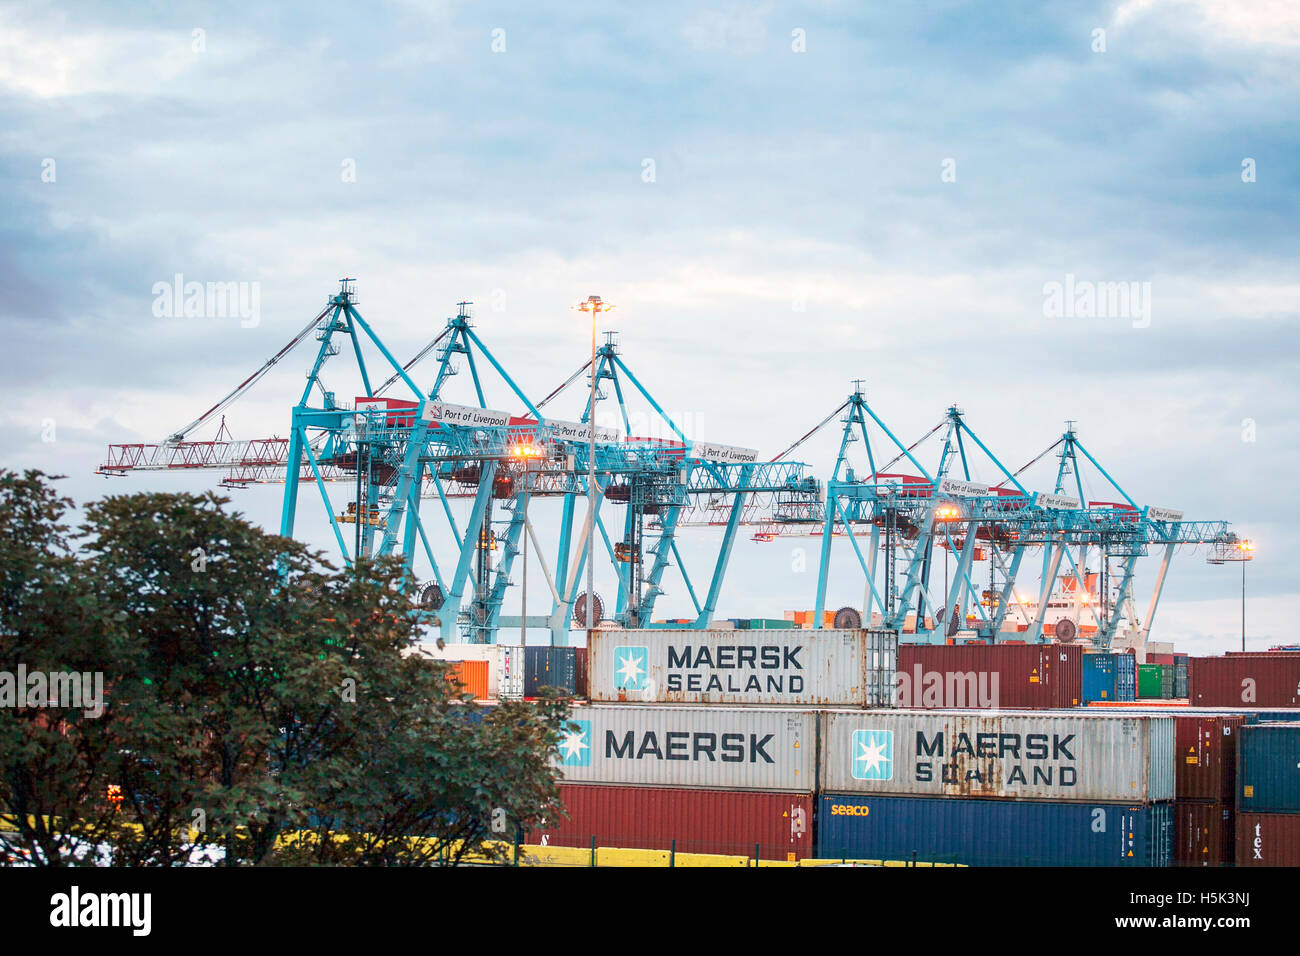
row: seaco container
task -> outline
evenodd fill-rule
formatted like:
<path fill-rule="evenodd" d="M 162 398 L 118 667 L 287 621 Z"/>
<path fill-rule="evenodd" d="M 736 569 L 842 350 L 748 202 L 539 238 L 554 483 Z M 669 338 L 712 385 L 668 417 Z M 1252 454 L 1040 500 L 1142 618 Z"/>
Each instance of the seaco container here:
<path fill-rule="evenodd" d="M 569 817 L 551 828 L 530 833 L 528 843 L 539 843 L 544 836 L 549 845 L 635 848 L 694 853 L 754 856 L 756 845 L 761 859 L 790 860 L 812 856 L 814 797 L 807 794 L 594 785 L 561 783 L 558 790 Z"/>
<path fill-rule="evenodd" d="M 1231 806 L 1235 789 L 1238 738 L 1247 721 L 1246 715 L 1196 714 L 1179 712 L 1172 716 L 1175 722 L 1175 799 L 1220 803 Z"/>
<path fill-rule="evenodd" d="M 487 697 L 495 699 L 509 699 L 522 697 L 524 689 L 524 650 L 521 646 L 486 644 L 447 644 L 440 650 L 434 642 L 416 644 L 405 653 L 419 654 L 430 659 L 449 661 L 484 661 L 488 663 L 487 682 Z"/>
<path fill-rule="evenodd" d="M 1238 866 L 1300 866 L 1300 814 L 1238 812 L 1236 816 L 1236 835 L 1235 842 L 1236 862 Z"/>
<path fill-rule="evenodd" d="M 900 644 L 896 706 L 916 708 L 1065 708 L 1077 706 L 1082 702 L 1082 647 L 1077 645 L 1045 644 L 998 644 L 946 645 Z"/>
<path fill-rule="evenodd" d="M 1189 703 L 1196 707 L 1235 707 L 1284 708 L 1300 707 L 1300 654 L 1278 653 L 1274 654 L 1232 654 L 1222 657 L 1191 658 L 1188 665 L 1189 681 Z"/>
<path fill-rule="evenodd" d="M 1086 711 L 1049 713 L 886 711 L 858 713 L 840 711 L 826 713 L 821 736 L 820 782 L 823 789 L 841 792 L 987 798 L 1146 803 L 1174 799 L 1174 724 L 1172 718 Z"/>
<path fill-rule="evenodd" d="M 1232 806 L 1219 803 L 1206 803 L 1178 800 L 1174 805 L 1175 826 L 1174 843 L 1174 865 L 1179 866 L 1225 866 L 1234 863 L 1235 823 Z"/>
<path fill-rule="evenodd" d="M 552 687 L 570 696 L 585 698 L 587 694 L 587 648 L 581 647 L 528 646 L 524 648 L 524 698 L 538 697 L 541 687 Z"/>
<path fill-rule="evenodd" d="M 1240 733 L 1238 756 L 1238 809 L 1243 812 L 1300 813 L 1300 722 L 1260 723 L 1245 726 Z"/>
<path fill-rule="evenodd" d="M 1040 801 L 955 800 L 946 798 L 888 797 L 827 793 L 818 802 L 817 852 L 821 858 L 889 859 L 960 863 L 975 866 L 1168 866 L 1173 856 L 1173 804 L 1167 803 L 1144 805 L 1070 803 Z"/>
<path fill-rule="evenodd" d="M 572 709 L 570 722 L 579 728 L 567 734 L 554 761 L 566 782 L 573 782 L 720 789 L 810 792 L 814 791 L 818 716 L 815 712 L 744 707 L 601 704 Z"/>
<path fill-rule="evenodd" d="M 593 701 L 792 706 L 889 706 L 893 693 L 898 636 L 890 630 L 802 630 L 784 629 L 732 631 L 666 630 L 592 630 L 588 636 L 590 690 Z"/>

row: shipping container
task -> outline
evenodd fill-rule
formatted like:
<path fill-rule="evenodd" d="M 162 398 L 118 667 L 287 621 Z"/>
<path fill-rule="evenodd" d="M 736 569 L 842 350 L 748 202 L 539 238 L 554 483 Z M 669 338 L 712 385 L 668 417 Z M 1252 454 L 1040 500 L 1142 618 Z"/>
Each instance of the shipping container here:
<path fill-rule="evenodd" d="M 1300 707 L 1300 654 L 1237 654 L 1220 657 L 1191 658 L 1189 662 L 1189 696 L 1191 705 L 1203 707 L 1238 707 L 1285 708 Z"/>
<path fill-rule="evenodd" d="M 1162 666 L 1157 664 L 1139 664 L 1137 668 L 1137 699 L 1161 699 L 1164 695 L 1164 670 Z"/>
<path fill-rule="evenodd" d="M 1231 804 L 1179 801 L 1174 804 L 1175 828 L 1174 865 L 1179 866 L 1215 867 L 1233 865 L 1235 852 L 1235 820 Z"/>
<path fill-rule="evenodd" d="M 1175 799 L 1232 804 L 1235 791 L 1238 735 L 1248 719 L 1243 715 L 1197 714 L 1178 713 L 1174 715 L 1176 743 L 1175 783 Z"/>
<path fill-rule="evenodd" d="M 919 708 L 1070 708 L 1082 703 L 1082 647 L 1078 645 L 1044 644 L 1001 644 L 945 645 L 901 644 L 899 650 L 897 706 Z"/>
<path fill-rule="evenodd" d="M 958 863 L 974 866 L 1170 866 L 1173 849 L 1173 804 L 1161 803 L 1142 806 L 1107 803 L 1067 803 L 1052 801 L 959 800 L 938 798 L 827 793 L 818 801 L 817 854 L 819 858 L 892 859 Z"/>
<path fill-rule="evenodd" d="M 1300 722 L 1262 723 L 1245 726 L 1240 733 L 1238 756 L 1238 809 L 1242 811 L 1277 813 L 1300 813 Z"/>
<path fill-rule="evenodd" d="M 435 660 L 454 661 L 462 660 L 466 661 L 479 660 L 488 662 L 488 697 L 495 699 L 516 699 L 522 697 L 524 692 L 524 649 L 517 645 L 479 644 L 447 644 L 440 650 L 434 642 L 422 642 L 409 649 L 406 653 L 417 653 Z"/>
<path fill-rule="evenodd" d="M 1029 799 L 1139 803 L 1174 799 L 1174 721 L 1164 716 L 1117 715 L 1102 711 L 1046 712 L 914 711 L 826 712 L 821 737 L 820 783 L 823 789 L 844 792 L 926 795 L 972 798 Z"/>
<path fill-rule="evenodd" d="M 1121 700 L 1120 693 L 1120 669 L 1119 659 L 1122 655 L 1111 653 L 1087 653 L 1082 656 L 1081 702 L 1086 704 L 1095 701 L 1105 701 L 1112 702 Z"/>
<path fill-rule="evenodd" d="M 756 847 L 761 860 L 794 860 L 812 856 L 814 797 L 808 794 L 596 785 L 560 783 L 560 795 L 569 817 L 550 828 L 530 833 L 527 842 L 562 846 L 635 848 L 693 853 L 754 856 Z"/>
<path fill-rule="evenodd" d="M 1300 814 L 1260 813 L 1238 811 L 1236 815 L 1236 836 L 1235 841 L 1236 861 L 1238 866 L 1279 866 L 1300 867 Z"/>
<path fill-rule="evenodd" d="M 593 700 L 612 702 L 664 702 L 668 703 L 791 706 L 889 706 L 893 698 L 897 643 L 894 631 L 843 630 L 724 631 L 656 630 L 593 631 L 588 637 L 589 683 Z"/>
<path fill-rule="evenodd" d="M 566 781 L 573 782 L 718 789 L 812 792 L 816 785 L 817 714 L 813 711 L 744 707 L 596 704 L 572 709 L 571 721 L 579 727 L 562 742 L 555 764 Z"/>
<path fill-rule="evenodd" d="M 1117 701 L 1135 701 L 1137 696 L 1137 659 L 1133 654 L 1125 653 L 1116 653 L 1118 692 Z"/>
<path fill-rule="evenodd" d="M 529 646 L 524 649 L 524 697 L 529 698 L 537 697 L 541 687 L 552 687 L 567 695 L 582 698 L 587 697 L 587 647 L 575 647 Z M 592 634 L 604 633 L 593 630 Z"/>
<path fill-rule="evenodd" d="M 457 661 L 452 663 L 452 668 L 448 678 L 458 682 L 463 686 L 460 692 L 472 694 L 475 699 L 484 699 L 489 698 L 489 661 Z"/>

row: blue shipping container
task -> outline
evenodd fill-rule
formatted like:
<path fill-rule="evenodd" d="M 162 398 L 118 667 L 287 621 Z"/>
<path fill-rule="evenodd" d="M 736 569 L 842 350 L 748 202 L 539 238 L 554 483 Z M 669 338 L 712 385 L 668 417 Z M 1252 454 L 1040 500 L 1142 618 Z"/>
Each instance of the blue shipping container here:
<path fill-rule="evenodd" d="M 1238 744 L 1238 809 L 1245 812 L 1300 813 L 1300 722 L 1248 724 L 1241 729 Z"/>
<path fill-rule="evenodd" d="M 1095 701 L 1114 701 L 1122 699 L 1118 696 L 1118 666 L 1116 660 L 1118 655 L 1111 653 L 1087 653 L 1082 656 L 1082 702 L 1086 704 Z"/>
<path fill-rule="evenodd" d="M 818 857 L 833 858 L 949 862 L 978 866 L 1123 866 L 1162 867 L 1171 865 L 1174 841 L 1174 812 L 1170 802 L 1134 807 L 1121 804 L 1078 804 L 1042 801 L 1010 801 L 824 794 L 819 800 L 817 822 Z"/>
<path fill-rule="evenodd" d="M 1135 655 L 1124 653 L 1116 653 L 1116 658 L 1118 694 L 1117 700 L 1126 701 L 1137 701 L 1137 667 Z"/>

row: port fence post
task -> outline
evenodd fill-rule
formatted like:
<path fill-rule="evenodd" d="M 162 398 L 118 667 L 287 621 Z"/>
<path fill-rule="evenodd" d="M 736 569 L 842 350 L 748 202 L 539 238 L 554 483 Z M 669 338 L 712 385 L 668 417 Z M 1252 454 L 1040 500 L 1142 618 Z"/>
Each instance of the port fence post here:
<path fill-rule="evenodd" d="M 669 868 L 675 868 L 675 860 L 676 840 L 674 837 L 671 841 L 670 852 Z"/>
<path fill-rule="evenodd" d="M 593 869 L 596 865 L 596 839 L 595 835 L 591 835 L 590 854 L 590 864 Z"/>
<path fill-rule="evenodd" d="M 519 867 L 520 851 L 520 836 L 517 831 L 514 838 L 513 857 L 513 867 Z"/>
<path fill-rule="evenodd" d="M 757 842 L 754 846 L 755 866 L 756 868 L 760 866 L 759 844 Z"/>

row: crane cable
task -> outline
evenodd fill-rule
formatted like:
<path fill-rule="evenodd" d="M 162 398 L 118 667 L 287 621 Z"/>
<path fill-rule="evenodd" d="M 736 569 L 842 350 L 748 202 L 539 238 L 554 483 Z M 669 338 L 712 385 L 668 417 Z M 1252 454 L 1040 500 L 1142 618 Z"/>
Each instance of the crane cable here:
<path fill-rule="evenodd" d="M 843 403 L 828 415 L 825 419 L 790 446 L 782 452 L 770 460 L 770 462 L 775 462 L 779 461 L 799 447 L 805 441 L 811 437 L 827 424 L 850 404 L 851 399 L 847 399 Z"/>
<path fill-rule="evenodd" d="M 330 303 L 283 347 L 256 371 L 244 380 L 216 404 L 193 421 L 167 438 L 166 443 L 177 444 L 184 440 L 187 434 L 202 424 L 215 414 L 225 408 L 260 379 L 284 357 L 305 339 L 318 325 L 335 306 Z"/>

